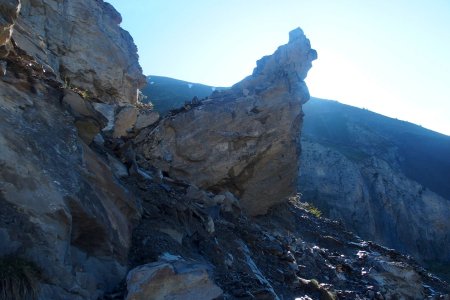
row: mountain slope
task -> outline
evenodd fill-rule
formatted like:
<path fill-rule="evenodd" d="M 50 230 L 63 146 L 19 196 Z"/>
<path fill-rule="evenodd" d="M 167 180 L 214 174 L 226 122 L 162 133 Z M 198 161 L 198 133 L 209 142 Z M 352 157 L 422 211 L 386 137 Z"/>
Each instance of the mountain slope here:
<path fill-rule="evenodd" d="M 390 118 L 362 109 L 327 100 L 312 99 L 304 106 L 305 114 L 305 123 L 303 128 L 301 165 L 299 179 L 299 189 L 303 195 L 303 199 L 313 203 L 328 216 L 342 221 L 347 228 L 359 234 L 364 238 L 370 239 L 414 256 L 418 259 L 432 263 L 448 264 L 450 260 L 450 223 L 447 218 L 450 213 L 450 137 L 431 131 L 410 123 Z"/>
<path fill-rule="evenodd" d="M 450 137 L 424 128 L 411 123 L 390 118 L 365 110 L 342 104 L 338 102 L 313 98 L 304 106 L 308 121 L 304 126 L 305 137 L 334 147 L 338 147 L 350 152 L 357 147 L 360 155 L 377 155 L 384 158 L 390 163 L 397 164 L 405 175 L 445 198 L 450 199 Z M 397 157 L 390 157 L 386 155 L 391 148 L 396 148 Z M 357 140 L 354 129 L 356 125 L 359 129 Z"/>
<path fill-rule="evenodd" d="M 147 86 L 142 91 L 143 94 L 148 97 L 143 102 L 151 102 L 161 115 L 166 115 L 169 111 L 183 106 L 186 101 L 191 101 L 194 97 L 203 98 L 208 97 L 213 91 L 226 89 L 221 87 L 214 87 L 206 85 L 184 81 L 166 77 L 151 75 L 147 77 Z"/>

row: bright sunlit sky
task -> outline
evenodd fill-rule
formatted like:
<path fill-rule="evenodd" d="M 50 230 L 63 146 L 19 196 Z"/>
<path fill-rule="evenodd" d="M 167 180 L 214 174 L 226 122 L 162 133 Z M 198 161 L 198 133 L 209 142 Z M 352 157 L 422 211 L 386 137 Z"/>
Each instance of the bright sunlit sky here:
<path fill-rule="evenodd" d="M 450 0 L 272 0 L 108 0 L 123 16 L 122 27 L 130 32 L 139 50 L 140 62 L 146 75 L 157 75 L 216 86 L 229 86 L 239 81 L 251 73 L 258 59 L 275 51 L 278 46 L 287 43 L 289 31 L 297 27 L 302 28 L 319 56 L 308 75 L 307 82 L 312 96 L 335 100 L 421 125 L 427 128 L 450 135 Z"/>

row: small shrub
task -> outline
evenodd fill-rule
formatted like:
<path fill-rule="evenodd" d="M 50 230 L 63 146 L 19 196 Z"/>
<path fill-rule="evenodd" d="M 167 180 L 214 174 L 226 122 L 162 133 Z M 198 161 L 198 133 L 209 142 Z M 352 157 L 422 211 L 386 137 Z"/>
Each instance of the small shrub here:
<path fill-rule="evenodd" d="M 89 91 L 85 90 L 79 90 L 79 94 L 82 98 L 86 100 L 86 99 L 90 98 L 90 94 Z"/>
<path fill-rule="evenodd" d="M 15 300 L 19 299 L 28 300 L 32 300 L 37 299 L 38 290 L 41 279 L 41 273 L 38 267 L 34 263 L 15 256 L 6 256 L 0 258 L 0 300 Z"/>
<path fill-rule="evenodd" d="M 316 207 L 310 203 L 306 203 L 305 205 L 305 209 L 312 214 L 318 218 L 320 218 L 322 214 L 322 212 Z"/>

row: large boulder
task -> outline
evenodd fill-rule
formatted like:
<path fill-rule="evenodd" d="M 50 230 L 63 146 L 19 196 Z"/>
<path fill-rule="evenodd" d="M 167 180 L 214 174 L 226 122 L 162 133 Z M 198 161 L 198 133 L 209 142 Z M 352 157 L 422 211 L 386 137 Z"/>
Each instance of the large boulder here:
<path fill-rule="evenodd" d="M 208 273 L 209 269 L 207 265 L 191 262 L 184 260 L 179 257 L 168 254 L 165 254 L 159 261 L 137 267 L 130 271 L 127 277 L 127 285 L 128 293 L 127 300 L 144 300 L 148 299 L 161 300 L 167 299 L 180 300 L 192 300 L 201 299 L 208 300 L 217 299 L 222 296 L 223 292 L 211 279 Z"/>
<path fill-rule="evenodd" d="M 299 28 L 290 33 L 289 43 L 279 47 L 273 55 L 267 56 L 258 61 L 252 75 L 225 91 L 216 92 L 200 105 L 175 115 L 167 117 L 154 129 L 143 130 L 136 140 L 138 152 L 144 159 L 139 163 L 156 166 L 174 178 L 187 180 L 202 188 L 218 192 L 227 190 L 240 197 L 242 208 L 251 215 L 264 214 L 269 207 L 296 192 L 296 175 L 298 170 L 299 144 L 299 133 L 302 122 L 302 106 L 309 98 L 309 93 L 304 80 L 313 60 L 317 58 L 316 50 L 311 49 L 309 41 Z"/>

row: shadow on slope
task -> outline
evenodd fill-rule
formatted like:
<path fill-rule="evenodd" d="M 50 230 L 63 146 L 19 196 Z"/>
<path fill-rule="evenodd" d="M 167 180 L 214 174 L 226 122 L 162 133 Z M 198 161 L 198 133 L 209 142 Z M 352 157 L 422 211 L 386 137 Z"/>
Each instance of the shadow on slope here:
<path fill-rule="evenodd" d="M 393 165 L 398 165 L 405 175 L 445 198 L 450 200 L 450 137 L 427 129 L 411 123 L 387 117 L 367 110 L 354 107 L 334 101 L 313 98 L 304 106 L 305 116 L 303 131 L 303 137 L 307 139 L 335 149 L 345 155 L 350 159 L 358 161 L 370 156 L 378 156 Z M 389 149 L 396 149 L 396 155 L 391 155 Z"/>

